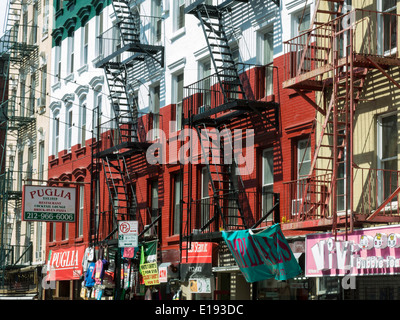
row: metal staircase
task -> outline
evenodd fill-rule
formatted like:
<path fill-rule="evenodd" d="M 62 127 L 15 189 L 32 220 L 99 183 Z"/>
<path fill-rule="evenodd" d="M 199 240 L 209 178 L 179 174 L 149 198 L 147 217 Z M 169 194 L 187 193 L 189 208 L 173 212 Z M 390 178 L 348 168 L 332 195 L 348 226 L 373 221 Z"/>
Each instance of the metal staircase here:
<path fill-rule="evenodd" d="M 112 117 L 111 124 L 106 128 L 107 124 L 97 122 L 102 128 L 99 138 L 101 143 L 96 146 L 94 160 L 101 159 L 105 179 L 109 192 L 109 197 L 113 213 L 114 223 L 118 220 L 133 220 L 140 219 L 137 215 L 137 202 L 135 190 L 132 184 L 132 175 L 134 168 L 132 157 L 145 153 L 151 143 L 146 140 L 146 129 L 141 120 L 135 95 L 129 91 L 135 81 L 135 72 L 142 72 L 145 67 L 144 61 L 148 58 L 157 61 L 162 68 L 164 50 L 162 46 L 145 43 L 146 37 L 142 37 L 143 22 L 139 12 L 138 6 L 131 7 L 130 1 L 122 0 L 112 0 L 112 6 L 117 19 L 114 26 L 100 35 L 99 40 L 104 42 L 101 47 L 105 48 L 104 58 L 96 63 L 96 67 L 104 69 L 109 91 L 109 99 L 112 109 Z M 104 132 L 108 133 L 111 139 L 105 139 Z"/>

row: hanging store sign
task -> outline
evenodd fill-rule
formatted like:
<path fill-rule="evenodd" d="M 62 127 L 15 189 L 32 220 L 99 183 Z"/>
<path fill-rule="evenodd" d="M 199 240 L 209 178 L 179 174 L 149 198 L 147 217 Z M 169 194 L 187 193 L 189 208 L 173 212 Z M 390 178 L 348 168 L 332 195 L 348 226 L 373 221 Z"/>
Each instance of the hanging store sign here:
<path fill-rule="evenodd" d="M 138 247 L 138 221 L 119 221 L 118 224 L 118 245 L 120 248 L 129 247 Z"/>
<path fill-rule="evenodd" d="M 212 264 L 213 250 L 216 250 L 217 244 L 209 242 L 191 242 L 188 250 L 184 249 L 182 252 L 182 259 L 180 267 L 181 269 L 181 278 L 188 280 L 189 276 L 195 275 L 208 277 L 212 275 Z"/>
<path fill-rule="evenodd" d="M 70 187 L 55 187 L 37 186 L 25 185 L 23 188 L 23 202 L 22 206 L 23 218 L 24 221 L 37 221 L 60 222 L 66 222 L 71 223 L 75 222 L 76 212 L 76 188 Z"/>
<path fill-rule="evenodd" d="M 306 276 L 310 277 L 331 276 L 339 276 L 350 275 L 354 276 L 363 275 L 377 275 L 400 274 L 400 225 L 395 226 L 370 228 L 357 230 L 350 234 L 348 234 L 346 239 L 345 235 L 337 235 L 336 240 L 331 233 L 306 235 Z"/>
<path fill-rule="evenodd" d="M 148 286 L 156 285 L 160 284 L 157 263 L 155 262 L 153 263 L 149 263 L 141 264 L 140 267 L 140 271 L 142 275 L 145 285 Z"/>
<path fill-rule="evenodd" d="M 85 249 L 85 246 L 78 246 L 64 249 L 50 250 L 49 255 L 49 259 L 47 265 L 47 281 L 74 280 L 79 280 L 83 273 L 82 268 L 82 261 Z"/>
<path fill-rule="evenodd" d="M 285 280 L 293 278 L 301 273 L 301 269 L 292 251 L 281 230 L 279 224 L 276 224 L 255 234 L 252 230 L 243 230 L 231 232 L 222 232 L 223 237 L 234 258 L 247 282 L 254 282 L 266 279 L 273 278 L 280 280 Z"/>

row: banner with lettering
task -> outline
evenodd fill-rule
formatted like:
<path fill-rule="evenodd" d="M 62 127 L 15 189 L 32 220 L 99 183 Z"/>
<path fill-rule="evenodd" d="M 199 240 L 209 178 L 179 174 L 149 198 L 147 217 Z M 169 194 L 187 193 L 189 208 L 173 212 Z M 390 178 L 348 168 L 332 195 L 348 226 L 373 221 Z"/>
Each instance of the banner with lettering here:
<path fill-rule="evenodd" d="M 190 276 L 196 275 L 194 276 L 211 277 L 212 275 L 212 265 L 213 251 L 216 250 L 217 244 L 209 242 L 192 242 L 189 249 L 184 248 L 182 252 L 182 258 L 180 267 L 181 279 L 188 280 Z"/>
<path fill-rule="evenodd" d="M 81 278 L 82 272 L 82 261 L 85 249 L 85 246 L 75 246 L 63 249 L 54 250 L 50 250 L 49 255 L 48 266 L 47 264 L 48 280 L 56 281 L 65 280 L 77 280 Z"/>
<path fill-rule="evenodd" d="M 298 263 L 291 250 L 289 245 L 282 232 L 279 223 L 272 226 L 257 233 L 251 230 L 244 230 L 227 232 L 223 231 L 222 234 L 225 241 L 247 282 L 254 282 L 271 278 L 279 280 L 286 280 L 294 277 L 301 273 L 301 268 Z"/>

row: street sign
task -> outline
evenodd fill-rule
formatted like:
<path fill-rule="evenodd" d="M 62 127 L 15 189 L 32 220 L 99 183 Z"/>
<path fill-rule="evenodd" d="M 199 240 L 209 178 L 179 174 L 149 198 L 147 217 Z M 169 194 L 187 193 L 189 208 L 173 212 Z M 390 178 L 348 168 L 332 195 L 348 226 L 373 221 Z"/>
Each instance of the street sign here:
<path fill-rule="evenodd" d="M 138 245 L 138 221 L 119 221 L 118 224 L 118 246 L 122 248 L 125 247 L 137 247 Z"/>
<path fill-rule="evenodd" d="M 66 222 L 71 223 L 75 222 L 76 212 L 76 188 L 72 187 L 55 187 L 41 186 L 25 185 L 23 189 L 23 221 L 37 221 L 60 222 Z"/>

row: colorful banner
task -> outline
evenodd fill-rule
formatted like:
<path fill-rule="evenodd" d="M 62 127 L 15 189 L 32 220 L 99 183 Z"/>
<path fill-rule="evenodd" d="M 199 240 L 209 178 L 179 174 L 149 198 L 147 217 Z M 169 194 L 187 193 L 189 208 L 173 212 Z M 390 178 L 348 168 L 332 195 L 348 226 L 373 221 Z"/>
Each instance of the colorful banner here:
<path fill-rule="evenodd" d="M 252 230 L 246 230 L 227 232 L 222 232 L 223 237 L 234 258 L 245 278 L 247 282 L 254 282 L 266 279 L 273 278 L 280 280 L 286 280 L 294 277 L 301 273 L 301 269 L 288 244 L 280 228 L 279 224 L 276 224 L 255 234 Z"/>
<path fill-rule="evenodd" d="M 47 269 L 48 273 L 47 281 L 72 280 L 77 280 L 81 277 L 82 273 L 82 261 L 85 249 L 85 246 L 81 245 L 83 246 L 72 247 L 64 249 L 52 250 L 49 253 L 49 257 Z"/>

